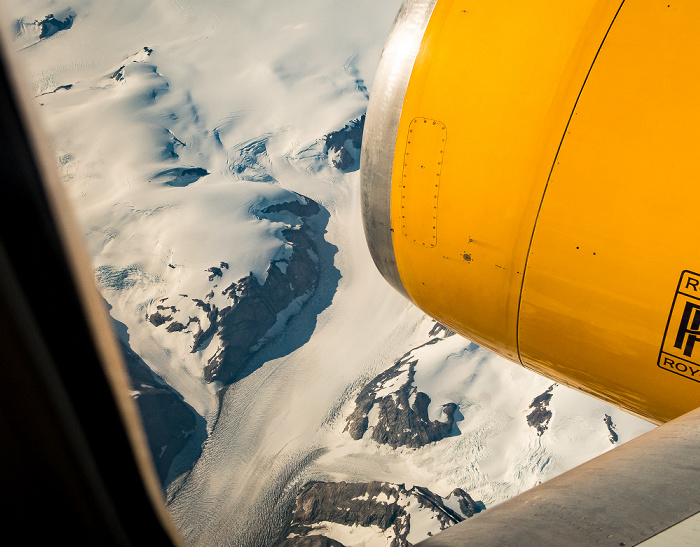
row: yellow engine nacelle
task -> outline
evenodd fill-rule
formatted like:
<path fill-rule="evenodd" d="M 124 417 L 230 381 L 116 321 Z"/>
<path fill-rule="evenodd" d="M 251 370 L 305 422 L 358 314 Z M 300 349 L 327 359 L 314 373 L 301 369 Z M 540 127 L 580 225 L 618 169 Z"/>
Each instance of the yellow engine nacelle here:
<path fill-rule="evenodd" d="M 700 405 L 700 253 L 696 223 L 700 206 L 700 1 L 504 0 L 411 0 L 404 3 L 386 45 L 372 91 L 362 149 L 362 201 L 365 230 L 373 258 L 384 277 L 428 314 L 471 340 L 556 381 L 587 392 L 658 423 L 672 419 Z"/>

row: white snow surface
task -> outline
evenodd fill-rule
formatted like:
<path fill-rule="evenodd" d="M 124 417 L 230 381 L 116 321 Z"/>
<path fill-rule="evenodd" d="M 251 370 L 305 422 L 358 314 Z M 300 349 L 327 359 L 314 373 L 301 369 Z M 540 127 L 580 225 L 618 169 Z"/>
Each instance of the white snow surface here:
<path fill-rule="evenodd" d="M 347 547 L 386 547 L 390 546 L 395 536 L 392 528 L 383 531 L 377 526 L 373 525 L 366 527 L 355 525 L 350 526 L 332 522 L 323 521 L 307 535 L 323 535 L 338 541 Z"/>
<path fill-rule="evenodd" d="M 410 528 L 406 540 L 413 545 L 425 539 L 431 535 L 437 534 L 442 528 L 435 514 L 429 511 L 421 511 L 417 504 L 412 504 L 407 507 L 407 512 L 410 518 Z"/>
<path fill-rule="evenodd" d="M 553 384 L 454 335 L 416 351 L 415 388 L 431 396 L 430 418 L 440 419 L 440 407 L 449 401 L 459 405 L 458 434 L 419 449 L 392 449 L 365 438 L 354 442 L 343 429 L 359 389 L 406 352 L 428 341 L 433 322 L 391 289 L 379 276 L 367 251 L 359 212 L 359 172 L 342 173 L 329 165 L 320 138 L 363 114 L 379 54 L 401 0 L 284 0 L 126 0 L 116 3 L 93 0 L 4 0 L 4 26 L 13 29 L 20 60 L 50 134 L 111 314 L 127 326 L 131 347 L 209 421 L 210 433 L 194 471 L 171 486 L 168 505 L 187 542 L 193 545 L 268 545 L 283 533 L 298 488 L 309 480 L 384 481 L 424 486 L 445 497 L 458 486 L 488 507 L 612 448 L 603 417 L 610 414 L 622 442 L 651 429 L 651 425 L 565 387 L 555 386 L 549 406 L 554 415 L 542 437 L 525 422 L 531 400 Z M 317 292 L 280 315 L 270 336 L 284 332 L 257 352 L 255 370 L 225 391 L 218 420 L 217 386 L 202 381 L 202 367 L 217 348 L 217 337 L 201 352 L 191 353 L 191 337 L 157 330 L 144 319 L 162 298 L 171 298 L 182 314 L 197 313 L 191 301 L 251 273 L 263 281 L 270 261 L 290 256 L 281 231 L 297 222 L 293 215 L 266 218 L 259 213 L 267 206 L 307 195 L 328 211 L 325 239 L 332 246 L 320 253 L 321 279 Z M 40 41 L 34 20 L 74 14 L 73 27 Z M 167 169 L 200 167 L 209 173 L 186 186 L 168 186 Z M 209 280 L 208 267 L 229 264 L 221 279 Z M 241 151 L 252 145 L 256 151 L 240 171 Z M 418 540 L 424 527 L 417 525 L 410 538 Z M 346 536 L 368 532 L 344 529 Z M 109 77 L 122 69 L 122 79 Z"/>

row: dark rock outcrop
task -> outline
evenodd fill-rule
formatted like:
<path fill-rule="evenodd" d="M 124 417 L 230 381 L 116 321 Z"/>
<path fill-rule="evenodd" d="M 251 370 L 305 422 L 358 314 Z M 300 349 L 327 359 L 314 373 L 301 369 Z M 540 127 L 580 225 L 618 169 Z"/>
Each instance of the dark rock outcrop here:
<path fill-rule="evenodd" d="M 447 499 L 449 499 L 454 496 L 457 498 L 461 513 L 464 517 L 469 518 L 485 509 L 483 502 L 475 502 L 469 495 L 469 494 L 460 488 L 455 488 Z"/>
<path fill-rule="evenodd" d="M 552 395 L 552 391 L 556 384 L 553 384 L 543 393 L 535 398 L 529 406 L 532 410 L 530 414 L 527 417 L 527 421 L 528 425 L 536 429 L 539 437 L 546 431 L 549 422 L 552 416 L 552 412 L 547 408 Z"/>
<path fill-rule="evenodd" d="M 365 120 L 364 113 L 360 118 L 351 121 L 341 129 L 330 133 L 325 136 L 325 147 L 334 167 L 343 171 L 347 171 L 355 167 L 355 159 L 351 153 L 347 150 L 347 141 L 349 140 L 355 150 L 360 150 L 361 146 Z"/>
<path fill-rule="evenodd" d="M 611 444 L 615 444 L 619 439 L 619 438 L 615 430 L 615 426 L 610 415 L 605 414 L 603 421 L 606 425 L 609 432 L 609 439 Z"/>
<path fill-rule="evenodd" d="M 166 327 L 167 332 L 177 332 L 181 331 L 185 329 L 185 325 L 179 322 L 175 321 L 174 321 L 169 324 L 167 328 Z"/>
<path fill-rule="evenodd" d="M 211 275 L 209 275 L 209 281 L 213 281 L 216 277 L 222 277 L 223 273 L 221 268 L 217 267 L 213 266 L 215 267 L 210 267 L 207 271 L 211 273 Z"/>
<path fill-rule="evenodd" d="M 442 335 L 443 338 L 447 338 L 452 336 L 456 334 L 455 332 L 436 321 L 435 324 L 429 332 L 429 335 L 436 337 Z"/>
<path fill-rule="evenodd" d="M 343 171 L 349 170 L 352 166 L 354 162 L 354 159 L 348 150 L 343 146 L 337 152 L 332 159 L 333 166 Z"/>
<path fill-rule="evenodd" d="M 40 29 L 40 39 L 44 39 L 54 35 L 60 31 L 69 29 L 72 27 L 74 16 L 69 15 L 63 20 L 56 19 L 53 14 L 49 14 L 44 20 L 38 22 Z"/>
<path fill-rule="evenodd" d="M 324 523 L 335 523 L 347 526 L 376 527 L 383 532 L 388 531 L 387 538 L 392 537 L 391 547 L 402 547 L 412 545 L 406 540 L 411 531 L 410 512 L 427 511 L 435 521 L 435 532 L 440 531 L 481 511 L 483 504 L 476 502 L 465 492 L 458 488 L 444 499 L 425 488 L 417 486 L 407 490 L 403 484 L 375 482 L 347 483 L 311 482 L 305 485 L 297 497 L 292 520 L 285 539 L 279 544 L 287 547 L 313 545 L 343 545 L 335 540 L 317 533 L 324 530 Z M 451 506 L 458 506 L 459 510 L 448 507 L 447 500 Z M 314 535 L 308 535 L 311 531 L 316 531 Z"/>
<path fill-rule="evenodd" d="M 148 316 L 148 321 L 155 326 L 159 326 L 171 320 L 172 316 L 168 315 L 164 315 L 159 311 L 156 312 Z"/>
<path fill-rule="evenodd" d="M 455 416 L 458 406 L 454 403 L 443 404 L 442 411 L 445 421 L 429 420 L 428 407 L 431 401 L 429 395 L 418 391 L 413 384 L 417 361 L 410 352 L 396 362 L 394 366 L 379 375 L 363 388 L 355 401 L 355 409 L 347 419 L 345 431 L 348 431 L 353 439 L 358 440 L 363 437 L 369 427 L 369 414 L 374 405 L 378 405 L 378 417 L 370 438 L 382 444 L 387 444 L 395 448 L 402 446 L 417 448 L 442 439 L 450 435 L 455 423 Z M 386 395 L 378 396 L 386 385 L 390 385 L 403 375 L 405 379 Z M 437 343 L 440 339 L 433 339 L 428 344 Z"/>
<path fill-rule="evenodd" d="M 127 66 L 123 65 L 108 77 L 111 79 L 117 80 L 115 81 L 120 81 L 124 80 L 125 76 L 124 72 L 126 67 Z"/>

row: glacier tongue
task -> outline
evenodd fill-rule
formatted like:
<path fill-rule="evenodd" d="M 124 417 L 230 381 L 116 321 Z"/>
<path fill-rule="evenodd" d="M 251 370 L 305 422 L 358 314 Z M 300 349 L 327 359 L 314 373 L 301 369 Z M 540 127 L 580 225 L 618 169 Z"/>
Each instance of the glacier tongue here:
<path fill-rule="evenodd" d="M 141 359 L 207 421 L 208 438 L 193 469 L 169 484 L 169 505 L 187 542 L 199 545 L 270 545 L 284 538 L 297 495 L 312 481 L 421 485 L 453 505 L 448 495 L 458 487 L 489 507 L 649 429 L 650 425 L 533 374 L 439 328 L 380 279 L 367 250 L 360 218 L 357 138 L 379 56 L 400 1 L 282 0 L 124 0 L 118 7 L 94 0 L 34 0 L 5 3 L 5 12 L 14 23 L 16 47 L 40 113 L 51 134 L 59 166 L 82 227 L 100 285 L 114 318 L 127 327 L 129 344 Z M 344 431 L 359 395 L 375 382 L 374 397 L 403 408 L 418 405 L 423 424 L 451 424 L 441 435 L 404 443 L 416 432 L 397 431 L 377 443 L 368 432 L 378 424 L 379 412 L 367 409 L 367 432 Z M 273 292 L 281 295 L 254 328 L 247 324 L 248 314 L 234 306 L 253 293 L 264 306 Z M 235 332 L 248 327 L 252 335 L 235 349 Z M 397 419 L 384 421 L 389 428 L 416 421 Z M 385 371 L 414 363 L 390 378 Z M 271 279 L 275 291 L 256 293 Z M 541 411 L 527 423 L 539 396 Z M 171 456 L 165 443 L 154 454 Z"/>

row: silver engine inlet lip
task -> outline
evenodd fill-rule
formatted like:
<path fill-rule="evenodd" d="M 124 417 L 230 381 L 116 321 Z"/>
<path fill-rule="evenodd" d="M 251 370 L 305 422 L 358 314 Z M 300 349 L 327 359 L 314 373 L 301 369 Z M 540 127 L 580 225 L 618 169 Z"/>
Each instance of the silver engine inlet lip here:
<path fill-rule="evenodd" d="M 391 228 L 391 185 L 395 146 L 404 98 L 415 61 L 426 29 L 437 0 L 405 0 L 398 13 L 382 53 L 370 96 L 363 136 L 361 155 L 361 204 L 364 229 L 370 252 L 376 266 L 385 279 L 400 293 L 407 295 L 399 274 L 394 253 Z"/>

